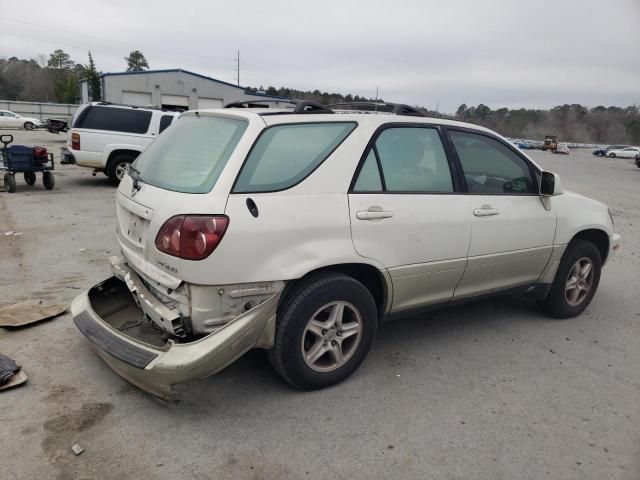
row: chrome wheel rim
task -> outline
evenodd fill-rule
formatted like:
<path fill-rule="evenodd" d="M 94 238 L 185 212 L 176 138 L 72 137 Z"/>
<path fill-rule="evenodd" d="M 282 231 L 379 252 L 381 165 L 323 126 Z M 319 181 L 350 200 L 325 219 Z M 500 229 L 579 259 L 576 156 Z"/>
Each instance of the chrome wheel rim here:
<path fill-rule="evenodd" d="M 593 263 L 591 259 L 587 257 L 583 257 L 576 261 L 570 270 L 565 285 L 565 296 L 567 303 L 571 306 L 579 306 L 589 294 L 593 287 Z"/>
<path fill-rule="evenodd" d="M 116 171 L 115 169 L 116 176 L 118 180 L 122 180 L 129 170 L 129 163 L 127 162 L 122 162 L 116 166 Z"/>
<path fill-rule="evenodd" d="M 362 318 L 358 311 L 352 304 L 341 301 L 329 303 L 317 310 L 308 322 L 302 335 L 301 346 L 302 356 L 307 366 L 316 372 L 331 372 L 343 366 L 354 354 L 361 340 L 362 334 Z"/>

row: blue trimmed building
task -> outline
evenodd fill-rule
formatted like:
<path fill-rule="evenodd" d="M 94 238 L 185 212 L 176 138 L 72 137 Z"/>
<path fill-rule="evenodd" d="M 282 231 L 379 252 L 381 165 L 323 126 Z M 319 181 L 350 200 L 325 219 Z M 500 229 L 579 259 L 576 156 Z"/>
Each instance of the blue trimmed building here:
<path fill-rule="evenodd" d="M 101 78 L 103 100 L 114 103 L 143 106 L 154 106 L 179 109 L 220 108 L 228 103 L 238 101 L 247 101 L 263 99 L 278 100 L 287 100 L 282 98 L 263 94 L 246 93 L 245 88 L 223 81 L 181 69 L 168 69 L 136 72 L 104 73 Z M 86 88 L 82 88 L 83 96 L 86 97 Z M 83 103 L 88 102 L 89 98 L 83 98 Z"/>

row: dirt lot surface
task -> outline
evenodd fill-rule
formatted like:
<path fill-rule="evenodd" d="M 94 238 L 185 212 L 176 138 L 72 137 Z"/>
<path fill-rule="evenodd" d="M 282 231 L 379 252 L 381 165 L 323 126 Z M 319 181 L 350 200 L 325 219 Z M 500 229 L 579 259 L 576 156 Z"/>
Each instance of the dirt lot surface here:
<path fill-rule="evenodd" d="M 581 317 L 563 321 L 547 319 L 534 306 L 517 299 L 485 300 L 384 325 L 367 360 L 355 375 L 337 387 L 305 394 L 290 389 L 273 373 L 263 352 L 253 351 L 215 377 L 185 385 L 179 405 L 166 405 L 123 381 L 93 354 L 68 315 L 27 328 L 0 331 L 0 351 L 21 363 L 30 379 L 24 386 L 0 393 L 0 479 L 176 479 L 392 479 L 640 479 L 640 171 L 629 160 L 596 158 L 588 151 L 573 151 L 569 157 L 534 151 L 532 155 L 544 167 L 560 174 L 566 187 L 608 203 L 624 240 L 620 253 L 604 269 L 600 288 L 591 306 Z M 68 303 L 81 291 L 109 275 L 106 257 L 118 252 L 115 236 L 114 193 L 105 176 L 72 165 L 56 169 L 56 190 L 45 191 L 40 181 L 32 188 L 18 178 L 18 192 L 9 195 L 0 188 L 0 304 L 36 297 L 50 303 Z M 17 143 L 48 144 L 58 156 L 63 137 L 41 132 L 16 132 Z M 70 447 L 77 442 L 86 450 L 77 457 Z M 20 232 L 20 236 L 4 236 L 7 231 Z"/>

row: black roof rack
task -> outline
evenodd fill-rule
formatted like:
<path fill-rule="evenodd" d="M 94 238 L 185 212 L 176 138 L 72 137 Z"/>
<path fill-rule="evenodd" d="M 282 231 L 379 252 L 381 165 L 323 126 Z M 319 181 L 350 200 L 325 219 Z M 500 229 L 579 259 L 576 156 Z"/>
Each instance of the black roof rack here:
<path fill-rule="evenodd" d="M 284 103 L 295 104 L 297 101 L 284 99 L 279 100 L 271 99 L 256 99 L 254 100 L 240 101 L 232 102 L 224 106 L 224 108 L 259 108 L 264 106 L 258 104 L 265 103 Z"/>
<path fill-rule="evenodd" d="M 332 110 L 316 102 L 304 100 L 265 100 L 260 99 L 256 100 L 252 100 L 233 102 L 228 104 L 223 108 L 259 108 L 261 107 L 260 103 L 286 103 L 294 105 L 293 111 L 282 112 L 266 113 L 262 115 L 267 115 L 289 113 L 334 113 Z"/>
<path fill-rule="evenodd" d="M 391 113 L 398 115 L 409 116 L 426 116 L 424 113 L 406 104 L 402 104 L 383 102 L 344 102 L 327 105 L 330 108 L 341 109 L 346 106 L 345 110 L 364 111 Z M 365 107 L 363 108 L 357 108 L 359 107 Z"/>
<path fill-rule="evenodd" d="M 262 103 L 287 103 L 295 106 L 292 110 L 269 112 L 262 112 L 261 115 L 306 114 L 322 113 L 327 114 L 335 113 L 334 109 L 339 110 L 351 110 L 357 112 L 372 112 L 389 113 L 406 116 L 417 116 L 426 117 L 424 113 L 408 105 L 384 102 L 346 102 L 327 105 L 323 105 L 316 102 L 305 100 L 265 100 L 260 99 L 256 100 L 252 100 L 233 102 L 224 106 L 224 108 L 258 108 L 263 107 Z"/>

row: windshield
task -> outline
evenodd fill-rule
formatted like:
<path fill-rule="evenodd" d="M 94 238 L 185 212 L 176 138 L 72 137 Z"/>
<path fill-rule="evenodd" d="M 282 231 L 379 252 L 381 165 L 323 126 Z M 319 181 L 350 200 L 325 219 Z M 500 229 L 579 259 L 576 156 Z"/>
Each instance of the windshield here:
<path fill-rule="evenodd" d="M 143 182 L 163 189 L 188 193 L 207 193 L 212 189 L 248 125 L 244 120 L 217 117 L 188 115 L 180 118 L 143 152 L 133 164 L 139 172 L 138 179 Z"/>

